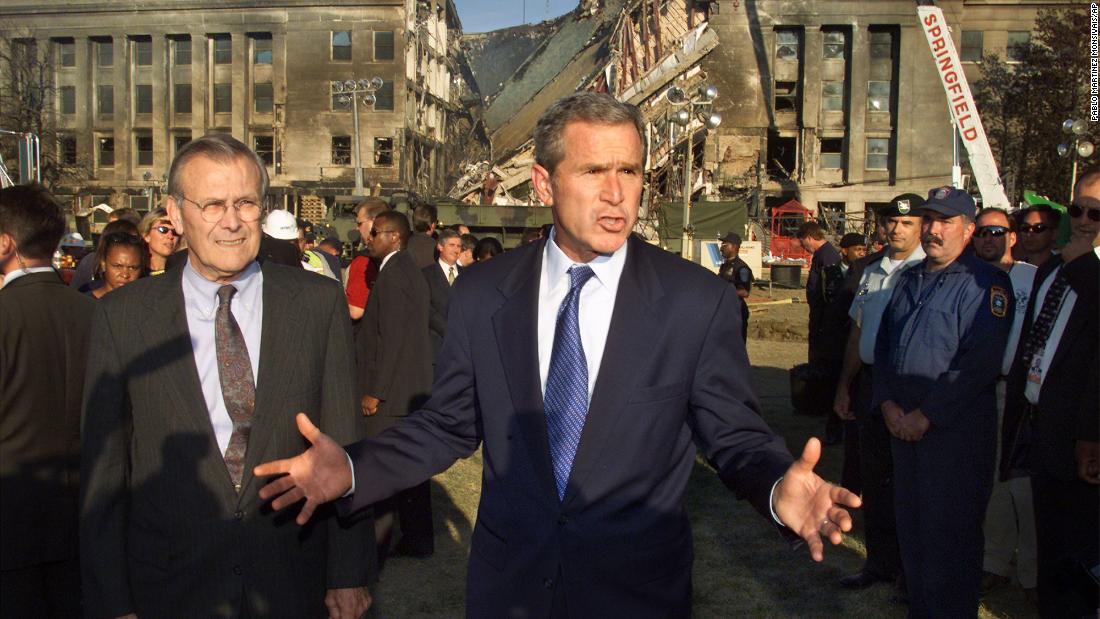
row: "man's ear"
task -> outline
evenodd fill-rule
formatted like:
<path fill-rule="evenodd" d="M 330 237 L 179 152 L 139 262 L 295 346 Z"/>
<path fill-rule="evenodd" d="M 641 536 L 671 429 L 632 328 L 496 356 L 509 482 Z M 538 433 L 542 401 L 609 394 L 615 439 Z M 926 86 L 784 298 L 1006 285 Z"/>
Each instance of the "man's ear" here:
<path fill-rule="evenodd" d="M 551 179 L 551 173 L 539 164 L 535 163 L 532 167 L 532 183 L 540 200 L 545 206 L 553 206 L 553 191 Z"/>
<path fill-rule="evenodd" d="M 0 263 L 1 263 L 7 260 L 16 253 L 16 247 L 13 237 L 7 233 L 0 233 Z"/>
<path fill-rule="evenodd" d="M 167 216 L 172 223 L 173 227 L 178 235 L 183 235 L 184 229 L 182 219 L 181 204 L 179 204 L 174 196 L 167 196 L 165 204 Z"/>

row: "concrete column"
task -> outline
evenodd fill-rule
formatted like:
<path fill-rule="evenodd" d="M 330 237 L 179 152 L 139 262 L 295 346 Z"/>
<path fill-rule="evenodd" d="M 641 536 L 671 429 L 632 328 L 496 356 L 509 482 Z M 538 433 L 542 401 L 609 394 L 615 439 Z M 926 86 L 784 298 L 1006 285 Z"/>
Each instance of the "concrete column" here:
<path fill-rule="evenodd" d="M 848 140 L 848 181 L 853 184 L 863 183 L 866 149 L 866 137 L 865 133 L 867 86 L 869 74 L 870 35 L 867 24 L 854 22 L 852 31 L 851 82 L 849 86 L 849 108 L 848 112 L 849 126 L 847 134 Z"/>

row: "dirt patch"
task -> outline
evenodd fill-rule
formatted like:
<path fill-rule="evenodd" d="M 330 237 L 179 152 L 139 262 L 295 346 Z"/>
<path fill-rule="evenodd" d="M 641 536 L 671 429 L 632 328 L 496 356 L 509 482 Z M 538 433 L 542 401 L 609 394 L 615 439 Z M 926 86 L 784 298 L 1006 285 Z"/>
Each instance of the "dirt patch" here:
<path fill-rule="evenodd" d="M 776 341 L 788 341 L 805 342 L 808 337 L 808 308 L 805 302 L 804 290 L 789 289 L 774 287 L 770 289 L 765 286 L 754 289 L 748 301 L 750 311 L 749 328 L 749 338 Z"/>

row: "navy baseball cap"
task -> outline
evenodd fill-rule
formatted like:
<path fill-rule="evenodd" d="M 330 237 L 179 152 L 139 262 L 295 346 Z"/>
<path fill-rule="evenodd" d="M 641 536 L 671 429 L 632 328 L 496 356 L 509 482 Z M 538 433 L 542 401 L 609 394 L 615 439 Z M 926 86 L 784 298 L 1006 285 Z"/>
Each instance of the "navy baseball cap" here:
<path fill-rule="evenodd" d="M 931 211 L 947 217 L 962 216 L 970 220 L 974 219 L 976 215 L 976 207 L 974 199 L 965 191 L 949 186 L 943 186 L 931 190 L 927 199 L 921 209 L 923 211 Z"/>
<path fill-rule="evenodd" d="M 740 246 L 742 244 L 742 240 L 738 234 L 730 232 L 724 236 L 719 239 L 721 242 L 728 243 L 732 245 Z"/>

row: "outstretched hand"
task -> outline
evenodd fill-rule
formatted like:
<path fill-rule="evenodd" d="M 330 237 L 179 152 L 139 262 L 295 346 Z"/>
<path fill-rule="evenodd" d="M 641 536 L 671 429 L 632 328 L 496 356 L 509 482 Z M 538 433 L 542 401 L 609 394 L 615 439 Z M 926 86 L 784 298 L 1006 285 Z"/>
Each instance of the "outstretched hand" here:
<path fill-rule="evenodd" d="M 266 500 L 276 497 L 271 506 L 274 510 L 279 511 L 303 499 L 304 503 L 296 519 L 299 525 L 306 524 L 318 506 L 341 497 L 352 487 L 352 473 L 347 461 L 347 456 L 343 447 L 319 430 L 304 413 L 298 413 L 296 420 L 299 431 L 312 445 L 306 451 L 292 458 L 263 463 L 254 468 L 254 476 L 284 475 L 266 484 L 259 492 L 260 499 Z"/>
<path fill-rule="evenodd" d="M 821 456 L 821 442 L 816 438 L 809 438 L 800 458 L 792 464 L 777 487 L 774 496 L 774 509 L 781 522 L 805 540 L 814 561 L 823 561 L 823 539 L 828 539 L 834 546 L 842 542 L 842 533 L 852 530 L 852 519 L 845 507 L 858 508 L 861 504 L 860 498 L 845 488 L 827 482 L 813 471 Z"/>

